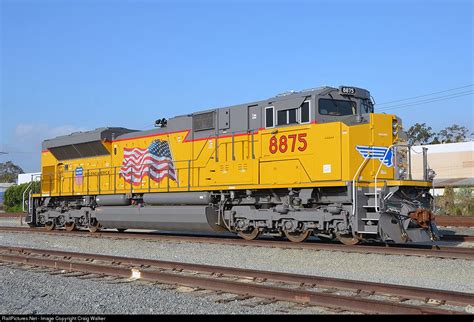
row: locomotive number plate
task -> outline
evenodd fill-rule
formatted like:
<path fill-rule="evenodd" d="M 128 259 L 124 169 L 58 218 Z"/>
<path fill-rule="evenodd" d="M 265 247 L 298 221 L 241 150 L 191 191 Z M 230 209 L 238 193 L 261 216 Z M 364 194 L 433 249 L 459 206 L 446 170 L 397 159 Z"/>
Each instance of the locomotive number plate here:
<path fill-rule="evenodd" d="M 355 88 L 351 87 L 342 87 L 341 90 L 342 93 L 345 94 L 355 94 L 356 90 L 355 92 Z"/>
<path fill-rule="evenodd" d="M 278 138 L 273 135 L 269 141 L 269 149 L 270 153 L 274 154 L 278 152 L 282 153 L 291 152 L 295 152 L 297 148 L 297 150 L 301 152 L 306 151 L 308 144 L 306 139 L 307 133 L 301 133 L 297 134 L 283 135 Z"/>

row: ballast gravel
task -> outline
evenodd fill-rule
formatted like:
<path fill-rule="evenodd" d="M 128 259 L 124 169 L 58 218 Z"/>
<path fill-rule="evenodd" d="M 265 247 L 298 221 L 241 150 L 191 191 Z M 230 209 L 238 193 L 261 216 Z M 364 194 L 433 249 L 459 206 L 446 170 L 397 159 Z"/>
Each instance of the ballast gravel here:
<path fill-rule="evenodd" d="M 168 241 L 149 241 L 132 239 L 116 240 L 105 238 L 96 238 L 13 233 L 0 232 L 0 245 L 50 249 L 186 262 L 313 275 L 369 281 L 474 293 L 474 262 L 468 260 L 431 258 L 408 256 L 348 253 L 310 250 L 286 249 Z M 328 313 L 322 308 L 310 308 L 282 308 L 281 303 L 265 305 L 249 305 L 250 300 L 216 304 L 214 295 L 196 295 L 196 292 L 184 293 L 175 290 L 165 289 L 159 285 L 141 284 L 137 282 L 114 284 L 107 284 L 100 280 L 83 280 L 73 277 L 67 277 L 23 270 L 13 266 L 0 266 L 0 314 L 19 313 L 70 314 L 111 313 L 139 313 L 143 314 L 170 313 L 195 313 L 229 314 L 236 313 L 270 314 L 293 313 Z"/>
<path fill-rule="evenodd" d="M 260 305 L 257 299 L 233 300 L 236 296 L 231 294 L 220 294 L 210 293 L 202 295 L 192 293 L 186 288 L 171 289 L 167 286 L 136 281 L 96 279 L 91 280 L 59 275 L 51 275 L 45 272 L 37 272 L 9 265 L 0 267 L 0 314 L 4 315 L 13 314 L 107 314 L 287 314 L 329 314 L 333 312 L 317 307 L 304 307 L 294 303 L 280 302 L 264 305 Z M 229 303 L 218 303 L 217 300 L 230 299 Z"/>

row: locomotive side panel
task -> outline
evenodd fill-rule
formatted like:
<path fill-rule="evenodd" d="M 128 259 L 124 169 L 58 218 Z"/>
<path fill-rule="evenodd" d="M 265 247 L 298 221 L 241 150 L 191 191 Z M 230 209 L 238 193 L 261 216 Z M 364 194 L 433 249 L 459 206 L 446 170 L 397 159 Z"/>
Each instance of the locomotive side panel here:
<path fill-rule="evenodd" d="M 370 114 L 370 118 L 369 123 L 359 125 L 347 126 L 343 125 L 342 133 L 343 137 L 343 152 L 346 156 L 343 160 L 343 167 L 345 174 L 342 180 L 352 181 L 358 170 L 360 171 L 355 180 L 365 182 L 371 182 L 374 178 L 381 164 L 382 166 L 378 174 L 378 178 L 383 179 L 394 179 L 393 162 L 393 156 L 391 152 L 388 148 L 394 144 L 394 139 L 392 131 L 392 124 L 394 117 L 393 115 L 375 114 Z M 365 157 L 368 157 L 364 164 Z"/>
<path fill-rule="evenodd" d="M 45 196 L 77 195 L 90 194 L 97 194 L 113 190 L 114 183 L 113 179 L 112 160 L 111 156 L 109 155 L 67 160 L 57 160 L 51 152 L 47 151 L 43 151 L 42 156 L 41 194 Z"/>

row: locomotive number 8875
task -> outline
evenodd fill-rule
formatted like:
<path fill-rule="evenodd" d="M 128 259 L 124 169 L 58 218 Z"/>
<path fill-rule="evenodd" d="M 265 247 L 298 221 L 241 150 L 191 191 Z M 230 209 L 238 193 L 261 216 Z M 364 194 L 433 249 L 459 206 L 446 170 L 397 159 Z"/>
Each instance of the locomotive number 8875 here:
<path fill-rule="evenodd" d="M 127 229 L 138 228 L 162 230 L 215 232 L 232 231 L 249 240 L 264 234 L 283 236 L 294 242 L 302 242 L 312 234 L 321 238 L 336 239 L 349 245 L 368 240 L 425 242 L 438 238 L 432 212 L 432 198 L 429 192 L 433 175 L 424 161 L 423 178 L 415 180 L 409 170 L 409 147 L 404 145 L 400 119 L 393 115 L 375 114 L 369 91 L 354 87 L 323 87 L 297 92 L 292 92 L 256 102 L 212 109 L 156 121 L 157 128 L 146 131 L 109 127 L 57 137 L 43 142 L 41 192 L 30 195 L 27 222 L 32 226 L 44 226 L 48 229 L 64 227 L 68 230 L 84 228 L 94 231 L 103 228 Z"/>

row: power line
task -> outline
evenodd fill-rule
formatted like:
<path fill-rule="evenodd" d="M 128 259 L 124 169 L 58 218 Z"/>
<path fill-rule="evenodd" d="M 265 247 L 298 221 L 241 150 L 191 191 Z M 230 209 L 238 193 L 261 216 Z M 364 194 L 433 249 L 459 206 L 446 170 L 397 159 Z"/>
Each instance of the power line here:
<path fill-rule="evenodd" d="M 423 100 L 413 102 L 406 104 L 397 105 L 380 109 L 382 111 L 383 111 L 402 108 L 413 106 L 421 105 L 429 103 L 434 102 L 452 99 L 469 95 L 473 95 L 474 91 L 465 91 L 467 92 L 463 92 L 447 95 L 445 96 L 441 96 Z"/>
<path fill-rule="evenodd" d="M 467 85 L 459 87 L 441 91 L 430 93 L 408 98 L 391 101 L 377 104 L 378 106 L 383 105 L 388 105 L 392 103 L 400 102 L 414 99 L 422 97 L 430 96 L 432 95 L 444 93 L 448 92 L 473 86 L 473 84 L 469 84 L 471 85 Z"/>
<path fill-rule="evenodd" d="M 447 100 L 465 96 L 474 94 L 474 91 L 469 91 L 467 92 L 463 92 L 450 95 L 437 97 L 429 99 L 414 102 L 405 104 L 397 105 L 385 108 L 379 110 L 383 111 L 402 108 L 413 106 L 421 105 L 433 102 Z"/>

